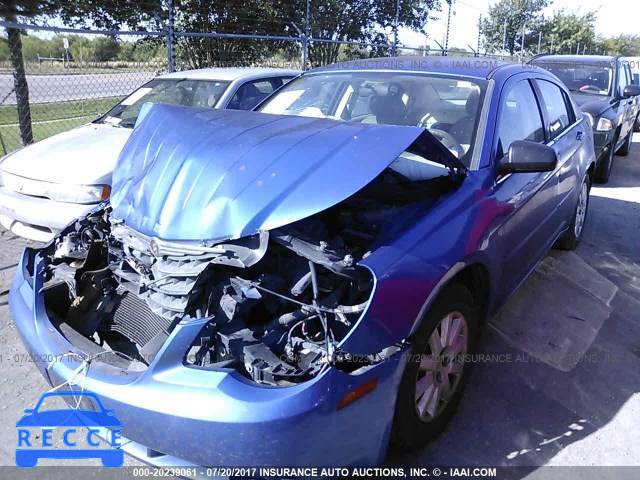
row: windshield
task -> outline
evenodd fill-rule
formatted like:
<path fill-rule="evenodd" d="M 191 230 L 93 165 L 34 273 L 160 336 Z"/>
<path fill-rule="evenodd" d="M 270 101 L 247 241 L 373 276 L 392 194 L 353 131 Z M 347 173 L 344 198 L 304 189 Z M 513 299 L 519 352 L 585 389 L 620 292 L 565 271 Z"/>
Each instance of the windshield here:
<path fill-rule="evenodd" d="M 613 76 L 611 66 L 607 61 L 600 64 L 586 64 L 578 62 L 572 63 L 546 62 L 536 63 L 558 77 L 570 90 L 589 94 L 600 95 L 608 95 L 611 90 L 611 84 Z"/>
<path fill-rule="evenodd" d="M 308 74 L 290 82 L 258 108 L 264 113 L 281 114 L 335 119 L 344 121 L 364 123 L 419 126 L 426 128 L 458 158 L 468 166 L 478 124 L 478 120 L 487 81 L 475 79 L 462 79 L 458 77 L 432 76 L 417 73 L 361 72 L 343 72 Z"/>
<path fill-rule="evenodd" d="M 230 83 L 225 81 L 211 80 L 176 79 L 154 79 L 135 91 L 108 112 L 100 121 L 126 127 L 133 127 L 143 104 L 147 102 L 197 107 L 214 107 Z"/>

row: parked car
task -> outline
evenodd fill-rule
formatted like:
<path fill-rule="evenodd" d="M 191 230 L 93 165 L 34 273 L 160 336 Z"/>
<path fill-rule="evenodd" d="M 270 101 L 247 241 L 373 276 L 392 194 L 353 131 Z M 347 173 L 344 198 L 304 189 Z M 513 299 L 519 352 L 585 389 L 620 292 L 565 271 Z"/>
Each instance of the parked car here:
<path fill-rule="evenodd" d="M 135 91 L 94 122 L 51 137 L 9 154 L 0 160 L 0 224 L 17 235 L 40 241 L 47 241 L 73 220 L 86 214 L 97 204 L 109 197 L 112 172 L 121 149 L 131 133 L 141 106 L 148 102 L 221 109 L 250 109 L 300 72 L 290 70 L 258 68 L 212 68 L 171 73 L 155 78 Z"/>
<path fill-rule="evenodd" d="M 604 184 L 608 181 L 613 163 L 614 153 L 623 156 L 628 155 L 631 145 L 634 126 L 638 123 L 640 86 L 634 83 L 629 61 L 621 56 L 569 55 L 540 55 L 531 60 L 532 64 L 547 69 L 563 81 L 569 89 L 574 100 L 592 121 L 597 161 L 595 180 Z"/>
<path fill-rule="evenodd" d="M 115 169 L 111 200 L 68 227 L 43 249 L 25 249 L 9 296 L 15 325 L 39 369 L 55 384 L 67 381 L 78 368 L 77 361 L 38 362 L 66 351 L 94 359 L 83 378 L 84 390 L 95 393 L 122 419 L 123 449 L 151 464 L 272 466 L 376 464 L 383 459 L 389 440 L 413 447 L 433 438 L 453 415 L 468 377 L 470 357 L 480 330 L 553 245 L 570 250 L 582 238 L 595 159 L 591 128 L 558 78 L 541 69 L 476 59 L 408 57 L 349 63 L 311 70 L 286 85 L 252 112 L 233 112 L 154 105 L 145 107 Z"/>

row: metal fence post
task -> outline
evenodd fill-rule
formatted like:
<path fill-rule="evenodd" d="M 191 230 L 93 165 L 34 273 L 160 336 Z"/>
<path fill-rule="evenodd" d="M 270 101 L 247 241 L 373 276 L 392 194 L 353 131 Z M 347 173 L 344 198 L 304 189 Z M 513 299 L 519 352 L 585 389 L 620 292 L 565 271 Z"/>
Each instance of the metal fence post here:
<path fill-rule="evenodd" d="M 453 0 L 447 0 L 448 6 L 448 10 L 447 21 L 445 38 L 443 56 L 449 55 L 448 54 L 449 35 L 450 31 L 451 13 L 451 12 Z"/>
<path fill-rule="evenodd" d="M 33 143 L 33 136 L 29 97 L 29 90 L 27 82 L 22 49 L 21 33 L 19 29 L 15 28 L 7 28 L 8 42 L 13 70 L 14 86 L 21 145 L 25 146 Z"/>
<path fill-rule="evenodd" d="M 174 72 L 175 70 L 174 36 L 174 9 L 173 0 L 168 0 L 168 10 L 167 39 L 167 47 L 168 69 L 169 72 Z"/>
<path fill-rule="evenodd" d="M 308 59 L 309 39 L 311 35 L 310 30 L 310 6 L 311 0 L 306 0 L 305 23 L 305 31 L 303 41 L 303 61 L 302 70 L 306 72 L 308 65 Z"/>
<path fill-rule="evenodd" d="M 482 16 L 480 13 L 478 20 L 478 27 L 477 46 L 477 50 L 474 55 L 475 57 L 479 57 L 480 56 L 481 44 L 482 24 Z"/>
<path fill-rule="evenodd" d="M 393 57 L 397 56 L 398 31 L 399 20 L 400 4 L 400 0 L 396 0 L 396 9 L 393 28 L 394 37 L 392 46 L 391 55 Z"/>

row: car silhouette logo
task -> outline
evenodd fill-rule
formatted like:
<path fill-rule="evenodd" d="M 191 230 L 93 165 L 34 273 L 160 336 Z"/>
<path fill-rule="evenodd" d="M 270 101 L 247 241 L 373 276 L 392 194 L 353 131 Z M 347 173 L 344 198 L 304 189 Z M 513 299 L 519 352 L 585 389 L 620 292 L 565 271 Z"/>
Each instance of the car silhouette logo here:
<path fill-rule="evenodd" d="M 88 427 L 87 443 L 94 447 L 100 446 L 98 434 L 99 429 L 106 428 L 110 429 L 111 447 L 119 447 L 118 439 L 122 423 L 114 414 L 114 410 L 105 408 L 96 394 L 87 392 L 60 391 L 44 393 L 33 409 L 25 409 L 25 415 L 15 424 L 19 429 L 19 441 L 15 459 L 16 465 L 20 467 L 35 467 L 39 458 L 62 459 L 76 459 L 99 458 L 104 466 L 112 468 L 119 467 L 124 463 L 124 454 L 122 450 L 117 448 L 72 448 L 76 443 L 71 443 L 68 439 L 71 433 L 76 434 L 76 430 L 70 427 Z M 71 448 L 39 448 L 31 445 L 29 428 L 42 428 L 42 447 L 51 447 L 50 428 L 65 427 L 64 436 L 64 444 Z M 78 400 L 78 408 L 40 411 L 41 406 L 46 399 L 61 396 L 71 396 Z"/>

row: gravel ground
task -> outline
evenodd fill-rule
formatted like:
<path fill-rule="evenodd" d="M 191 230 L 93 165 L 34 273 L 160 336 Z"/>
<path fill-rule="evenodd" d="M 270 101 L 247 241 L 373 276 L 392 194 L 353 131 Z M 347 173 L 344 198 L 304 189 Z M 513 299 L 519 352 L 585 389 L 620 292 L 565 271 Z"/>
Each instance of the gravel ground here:
<path fill-rule="evenodd" d="M 481 339 L 480 353 L 493 360 L 478 361 L 458 413 L 443 435 L 418 452 L 390 451 L 386 463 L 398 465 L 507 466 L 531 466 L 535 477 L 537 466 L 640 465 L 640 272 L 640 144 L 635 143 L 629 157 L 616 157 L 610 183 L 592 188 L 590 208 L 584 240 L 575 253 L 552 252 L 489 326 Z M 25 352 L 14 327 L 7 303 L 7 295 L 20 251 L 27 245 L 33 244 L 0 230 L 0 383 L 0 465 L 13 465 L 16 442 L 15 422 L 22 416 L 23 409 L 32 407 L 48 386 L 33 365 L 20 359 Z M 97 461 L 43 461 L 43 465 L 99 465 Z M 140 465 L 136 460 L 127 457 L 124 465 Z"/>

